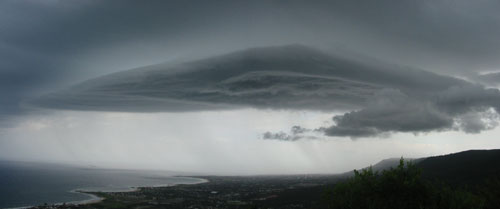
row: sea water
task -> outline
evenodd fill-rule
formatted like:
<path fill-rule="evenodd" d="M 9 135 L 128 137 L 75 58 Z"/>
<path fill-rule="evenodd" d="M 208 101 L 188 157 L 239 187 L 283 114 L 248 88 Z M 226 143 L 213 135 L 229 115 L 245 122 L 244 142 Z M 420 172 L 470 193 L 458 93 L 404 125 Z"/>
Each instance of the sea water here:
<path fill-rule="evenodd" d="M 167 186 L 178 184 L 191 184 L 204 182 L 206 180 L 186 177 L 174 177 L 172 172 L 158 171 L 126 170 L 121 170 L 101 169 L 89 167 L 79 167 L 50 164 L 12 162 L 0 162 L 0 208 L 8 208 L 32 206 L 46 204 L 67 203 L 71 203 L 91 200 L 97 197 L 75 191 L 129 191 L 136 187 Z"/>

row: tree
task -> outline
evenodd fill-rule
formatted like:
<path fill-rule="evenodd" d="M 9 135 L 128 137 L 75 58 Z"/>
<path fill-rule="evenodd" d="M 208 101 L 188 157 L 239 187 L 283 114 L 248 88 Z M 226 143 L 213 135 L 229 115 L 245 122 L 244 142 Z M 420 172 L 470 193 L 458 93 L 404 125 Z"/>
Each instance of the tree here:
<path fill-rule="evenodd" d="M 422 178 L 421 169 L 411 162 L 405 162 L 402 157 L 398 166 L 381 172 L 381 173 L 373 171 L 371 167 L 360 171 L 354 171 L 354 176 L 346 181 L 336 184 L 333 189 L 327 191 L 327 203 L 329 208 L 354 209 L 422 209 L 427 208 L 432 209 L 436 208 L 444 209 L 449 208 L 458 209 L 465 208 L 469 209 L 476 208 L 483 208 L 484 200 L 469 192 L 460 190 L 455 190 L 445 186 L 438 187 Z"/>

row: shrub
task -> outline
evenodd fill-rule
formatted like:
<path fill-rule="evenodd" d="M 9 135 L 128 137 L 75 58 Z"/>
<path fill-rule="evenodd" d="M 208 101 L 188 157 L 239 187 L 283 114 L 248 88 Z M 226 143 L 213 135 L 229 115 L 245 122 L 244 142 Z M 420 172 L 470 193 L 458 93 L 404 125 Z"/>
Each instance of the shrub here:
<path fill-rule="evenodd" d="M 423 179 L 421 173 L 421 169 L 411 162 L 405 162 L 402 157 L 397 167 L 382 171 L 381 173 L 374 171 L 370 168 L 359 171 L 354 170 L 354 176 L 346 181 L 338 183 L 331 190 L 327 191 L 326 196 L 328 208 L 355 209 L 444 209 L 448 208 L 459 209 L 463 208 L 471 209 L 478 208 L 476 209 L 484 208 L 484 200 L 470 192 L 463 190 L 459 190 L 453 189 L 447 186 L 437 186 Z"/>

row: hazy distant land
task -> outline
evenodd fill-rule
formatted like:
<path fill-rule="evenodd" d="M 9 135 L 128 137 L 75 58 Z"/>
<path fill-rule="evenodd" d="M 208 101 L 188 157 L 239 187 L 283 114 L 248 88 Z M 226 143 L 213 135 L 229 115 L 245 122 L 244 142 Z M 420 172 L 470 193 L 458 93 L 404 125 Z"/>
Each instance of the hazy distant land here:
<path fill-rule="evenodd" d="M 238 176 L 195 176 L 209 180 L 205 183 L 190 185 L 178 185 L 170 187 L 141 187 L 136 190 L 127 192 L 87 192 L 104 200 L 90 204 L 54 206 L 58 208 L 328 208 L 325 202 L 325 192 L 354 175 L 352 171 L 341 174 L 323 175 L 315 174 L 304 175 Z M 493 163 L 500 161 L 500 150 L 472 150 L 463 152 L 440 156 L 409 160 L 415 163 L 423 171 L 423 177 L 437 185 L 446 184 L 460 192 L 462 188 L 471 188 L 472 193 L 479 191 L 484 184 L 485 180 L 498 177 L 500 173 L 500 166 Z M 386 159 L 371 167 L 374 171 L 379 172 L 396 167 L 400 159 Z M 53 206 L 40 206 L 34 208 L 50 208 Z"/>

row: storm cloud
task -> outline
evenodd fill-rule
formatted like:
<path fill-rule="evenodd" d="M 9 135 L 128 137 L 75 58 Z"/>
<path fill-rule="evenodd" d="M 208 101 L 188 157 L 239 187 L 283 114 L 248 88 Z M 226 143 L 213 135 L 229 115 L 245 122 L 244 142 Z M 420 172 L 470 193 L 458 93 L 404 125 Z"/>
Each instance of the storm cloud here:
<path fill-rule="evenodd" d="M 353 137 L 372 136 L 385 132 L 391 131 L 408 132 L 423 132 L 435 130 L 448 129 L 452 127 L 454 118 L 437 109 L 437 107 L 429 101 L 423 101 L 414 99 L 407 96 L 398 91 L 392 90 L 387 90 L 386 92 L 382 92 L 380 96 L 366 108 L 361 110 L 347 113 L 346 114 L 333 117 L 336 125 L 328 128 L 324 131 L 327 135 L 338 136 L 349 136 Z"/>
<path fill-rule="evenodd" d="M 288 46 L 254 48 L 204 59 L 181 63 L 156 65 L 113 74 L 90 80 L 67 90 L 48 95 L 35 101 L 36 106 L 63 109 L 115 111 L 165 111 L 169 112 L 252 107 L 268 109 L 286 109 L 332 111 L 349 111 L 347 113 L 333 117 L 334 126 L 322 128 L 325 134 L 331 136 L 368 137 L 395 132 L 410 132 L 414 133 L 447 130 L 462 130 L 469 133 L 477 133 L 492 126 L 493 123 L 471 118 L 493 118 L 500 106 L 500 91 L 496 89 L 488 89 L 480 85 L 422 70 L 366 59 L 330 54 L 303 45 L 286 45 Z M 298 129 L 289 134 L 266 132 L 262 138 L 292 141 L 300 139 Z"/>
<path fill-rule="evenodd" d="M 500 18 L 498 1 L 440 0 L 436 1 L 386 0 L 370 2 L 340 0 L 332 1 L 230 1 L 204 2 L 182 1 L 151 1 L 144 3 L 133 1 L 7 1 L 0 2 L 0 94 L 0 114 L 2 121 L 9 117 L 29 113 L 31 105 L 60 109 L 141 112 L 176 112 L 243 108 L 311 110 L 349 112 L 333 117 L 334 127 L 324 127 L 325 134 L 335 136 L 374 136 L 390 132 L 423 132 L 445 130 L 462 130 L 469 133 L 476 133 L 495 126 L 495 113 L 498 109 L 498 91 L 469 81 L 495 87 L 500 81 L 492 76 L 477 76 L 482 72 L 498 70 L 500 51 Z M 300 43 L 320 50 L 303 47 L 292 43 Z M 106 75 L 132 68 L 136 70 Z M 278 45 L 287 47 L 253 48 Z M 388 118 L 385 114 L 395 114 Z"/>
<path fill-rule="evenodd" d="M 323 130 L 321 129 L 317 129 L 313 130 L 296 125 L 291 128 L 290 133 L 286 133 L 282 131 L 280 132 L 270 132 L 268 131 L 262 134 L 262 139 L 267 140 L 289 141 L 296 141 L 302 139 L 317 139 L 319 138 L 313 134 L 316 132 L 323 132 Z"/>

